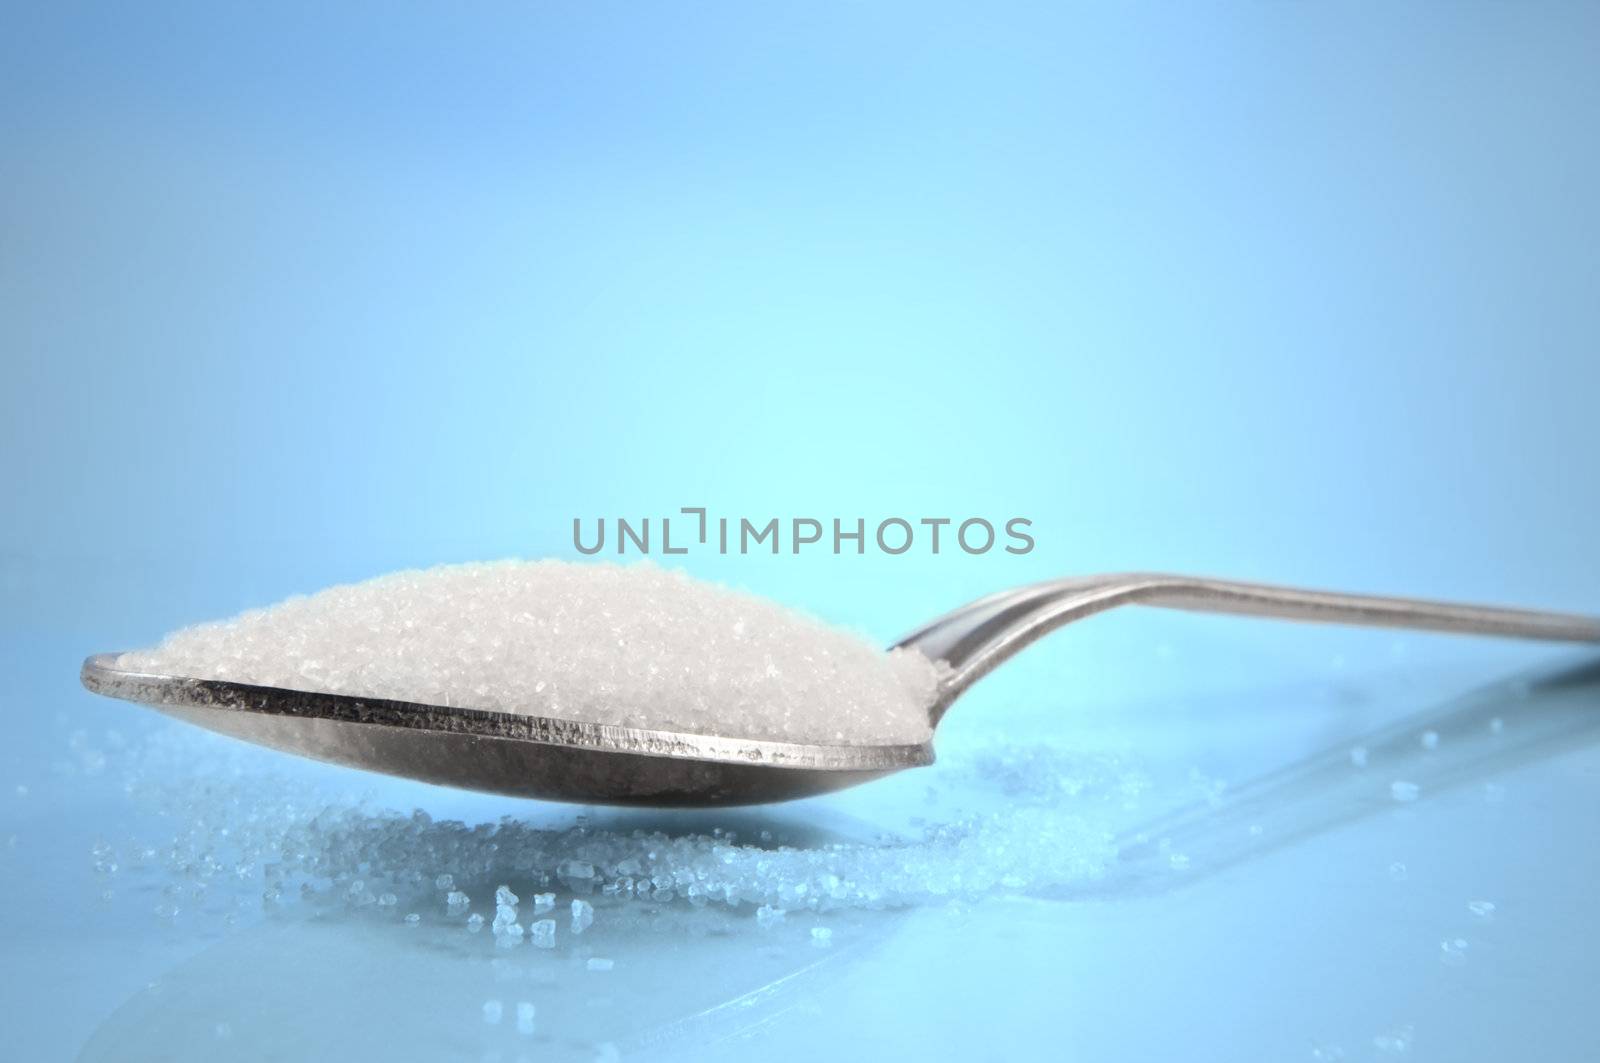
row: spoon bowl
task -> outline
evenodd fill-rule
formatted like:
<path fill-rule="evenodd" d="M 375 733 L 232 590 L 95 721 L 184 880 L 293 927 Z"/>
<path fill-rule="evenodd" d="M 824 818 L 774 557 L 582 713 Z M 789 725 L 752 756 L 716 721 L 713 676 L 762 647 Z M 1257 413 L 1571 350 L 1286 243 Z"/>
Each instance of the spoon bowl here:
<path fill-rule="evenodd" d="M 531 798 L 596 804 L 696 807 L 748 805 L 797 799 L 849 787 L 934 761 L 932 740 L 919 744 L 817 745 L 690 734 L 124 670 L 115 654 L 99 654 L 84 661 L 80 680 L 89 691 L 152 706 L 166 714 L 246 741 L 311 758 L 448 786 Z M 895 644 L 943 664 L 945 677 L 928 712 L 935 727 L 954 700 L 1001 663 L 1053 629 L 1113 607 L 1134 604 L 1201 611 L 1562 641 L 1600 642 L 1600 619 L 1567 614 L 1335 593 L 1187 577 L 1137 574 L 1050 581 L 988 596 L 938 618 Z"/>
<path fill-rule="evenodd" d="M 132 672 L 116 667 L 117 654 L 99 654 L 84 661 L 82 684 L 95 693 L 146 704 L 183 721 L 263 746 L 316 759 L 452 787 L 555 801 L 664 807 L 705 807 L 756 804 L 796 799 L 848 787 L 905 768 L 933 763 L 932 745 L 817 745 L 729 738 L 586 723 L 508 713 L 304 691 L 215 680 Z"/>

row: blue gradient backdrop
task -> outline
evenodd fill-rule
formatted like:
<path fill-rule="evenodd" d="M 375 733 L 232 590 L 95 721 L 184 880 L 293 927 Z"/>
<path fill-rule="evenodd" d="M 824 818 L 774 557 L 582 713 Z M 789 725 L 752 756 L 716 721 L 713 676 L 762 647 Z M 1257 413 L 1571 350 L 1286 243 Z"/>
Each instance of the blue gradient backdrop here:
<path fill-rule="evenodd" d="M 1600 507 L 1600 197 L 1600 6 L 1589 4 L 1122 5 L 746 4 L 6 4 L 0 14 L 1 627 L 20 689 L 82 713 L 126 714 L 73 691 L 83 653 L 151 642 L 170 628 L 399 567 L 500 556 L 571 556 L 571 518 L 659 516 L 693 504 L 732 516 L 1031 518 L 1039 547 L 1027 557 L 689 557 L 687 566 L 889 638 L 968 597 L 1035 578 L 1140 567 L 1572 609 L 1600 608 L 1593 544 Z M 1334 654 L 1361 671 L 1391 660 L 1391 639 L 1185 617 L 1111 617 L 1031 653 L 951 719 L 954 732 L 1029 711 L 1024 694 L 1046 682 L 1080 707 L 1323 671 Z M 1458 660 L 1465 685 L 1536 651 L 1422 638 L 1412 652 Z M 16 703 L 13 768 L 59 740 Z"/>
<path fill-rule="evenodd" d="M 79 632 L 96 648 L 149 641 L 174 626 L 400 566 L 482 557 L 570 553 L 571 517 L 659 514 L 697 503 L 736 515 L 1031 517 L 1040 545 L 1028 558 L 692 559 L 691 568 L 783 597 L 884 637 L 969 596 L 1029 578 L 1134 566 L 1580 608 L 1600 599 L 1590 548 L 1600 495 L 1597 431 L 1600 138 L 1600 16 L 1591 5 L 1081 7 L 510 5 L 459 12 L 418 5 L 167 5 L 158 10 L 71 4 L 10 7 L 1 36 L 0 348 L 6 353 L 3 555 L 9 628 Z"/>

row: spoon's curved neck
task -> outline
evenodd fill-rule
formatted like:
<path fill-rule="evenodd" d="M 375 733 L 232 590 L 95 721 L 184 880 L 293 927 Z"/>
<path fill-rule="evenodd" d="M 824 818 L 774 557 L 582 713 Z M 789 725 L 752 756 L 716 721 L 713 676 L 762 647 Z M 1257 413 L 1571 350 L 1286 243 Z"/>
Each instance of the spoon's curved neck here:
<path fill-rule="evenodd" d="M 1064 625 L 1119 605 L 1135 604 L 1209 612 L 1250 615 L 1311 622 L 1329 622 L 1566 641 L 1600 642 L 1600 619 L 1576 615 L 1410 599 L 1349 594 L 1164 574 L 1118 574 L 1045 582 L 985 597 L 943 616 L 901 640 L 895 648 L 912 648 L 950 668 L 930 715 L 936 726 L 953 700 L 990 671 L 1040 637 Z"/>

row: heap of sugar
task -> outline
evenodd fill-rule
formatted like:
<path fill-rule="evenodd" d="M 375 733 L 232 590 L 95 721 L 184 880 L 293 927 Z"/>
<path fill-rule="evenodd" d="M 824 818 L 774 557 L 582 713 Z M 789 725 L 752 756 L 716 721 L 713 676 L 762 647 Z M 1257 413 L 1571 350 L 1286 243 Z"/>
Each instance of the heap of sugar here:
<path fill-rule="evenodd" d="M 178 631 L 152 650 L 122 654 L 120 667 L 130 670 L 532 715 L 575 721 L 743 738 L 830 744 L 922 743 L 931 736 L 928 712 L 940 675 L 938 666 L 913 650 L 883 651 L 861 638 L 759 597 L 698 580 L 651 564 L 580 564 L 546 560 L 453 565 L 396 573 Z"/>

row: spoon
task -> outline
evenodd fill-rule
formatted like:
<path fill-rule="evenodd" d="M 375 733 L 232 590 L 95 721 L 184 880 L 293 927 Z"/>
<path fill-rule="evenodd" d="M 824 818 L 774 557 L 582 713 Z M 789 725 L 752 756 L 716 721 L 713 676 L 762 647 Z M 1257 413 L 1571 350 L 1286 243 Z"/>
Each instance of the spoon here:
<path fill-rule="evenodd" d="M 671 806 L 728 806 L 790 800 L 848 787 L 934 761 L 932 743 L 883 745 L 816 745 L 650 730 L 489 711 L 128 671 L 116 667 L 117 653 L 88 657 L 80 676 L 89 691 L 153 706 L 164 713 L 224 734 L 303 756 L 438 784 L 532 798 L 599 804 Z M 1600 619 L 1574 615 L 1316 591 L 1181 576 L 1134 574 L 1086 577 L 1034 584 L 978 599 L 923 626 L 896 644 L 949 666 L 930 709 L 930 724 L 936 726 L 955 699 L 1004 661 L 1054 629 L 1113 607 L 1135 604 L 1207 612 L 1565 641 L 1600 642 Z"/>

